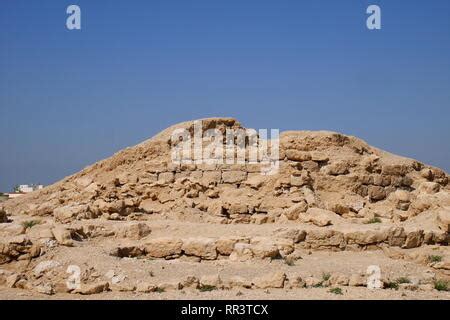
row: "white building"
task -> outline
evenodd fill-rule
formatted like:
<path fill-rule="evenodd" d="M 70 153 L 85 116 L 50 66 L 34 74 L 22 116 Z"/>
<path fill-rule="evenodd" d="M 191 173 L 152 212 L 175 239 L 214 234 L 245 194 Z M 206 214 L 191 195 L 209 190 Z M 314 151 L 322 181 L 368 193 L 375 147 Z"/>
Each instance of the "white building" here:
<path fill-rule="evenodd" d="M 34 191 L 39 190 L 43 188 L 43 185 L 36 185 L 32 184 L 34 185 L 19 185 L 18 190 L 19 192 L 24 193 L 29 193 Z"/>
<path fill-rule="evenodd" d="M 16 185 L 18 186 L 14 187 L 14 191 L 9 193 L 3 193 L 4 196 L 6 196 L 11 199 L 12 198 L 16 198 L 28 193 L 43 189 L 45 187 L 42 185 L 33 184 L 29 185 Z M 1 192 L 0 194 L 1 196 Z"/>

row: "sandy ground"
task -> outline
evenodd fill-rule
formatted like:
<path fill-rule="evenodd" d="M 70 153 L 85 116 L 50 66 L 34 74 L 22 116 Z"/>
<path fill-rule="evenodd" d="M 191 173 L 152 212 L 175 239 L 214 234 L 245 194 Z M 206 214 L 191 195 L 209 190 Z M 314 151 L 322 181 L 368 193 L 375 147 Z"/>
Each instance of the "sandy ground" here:
<path fill-rule="evenodd" d="M 201 277 L 207 275 L 219 275 L 224 283 L 236 275 L 248 280 L 277 271 L 283 271 L 288 278 L 298 274 L 304 279 L 310 276 L 320 278 L 325 274 L 342 274 L 348 276 L 355 274 L 365 274 L 368 267 L 374 265 L 381 267 L 381 279 L 394 279 L 405 277 L 414 281 L 437 272 L 428 266 L 411 261 L 388 258 L 382 250 L 352 252 L 348 251 L 339 252 L 300 250 L 300 257 L 293 265 L 289 265 L 282 259 L 237 262 L 224 259 L 198 262 L 185 259 L 164 260 L 145 257 L 135 258 L 120 258 L 109 255 L 112 245 L 117 245 L 117 241 L 102 238 L 76 243 L 75 247 L 58 246 L 40 257 L 31 261 L 19 261 L 1 266 L 5 270 L 19 270 L 30 273 L 40 262 L 50 260 L 59 262 L 60 266 L 47 277 L 37 279 L 35 283 L 57 280 L 64 283 L 69 275 L 65 271 L 69 265 L 78 265 L 82 271 L 90 271 L 91 275 L 90 281 L 105 280 L 105 274 L 111 270 L 125 277 L 124 283 L 135 285 L 143 281 L 157 284 L 167 282 L 182 281 L 189 276 Z M 219 289 L 208 292 L 201 292 L 195 289 L 169 290 L 159 293 L 148 293 L 112 291 L 91 295 L 60 293 L 51 296 L 38 293 L 32 289 L 28 290 L 0 288 L 0 299 L 174 299 L 334 299 L 450 299 L 450 292 L 430 291 L 419 291 L 386 289 L 370 290 L 365 287 L 333 286 L 342 288 L 342 295 L 332 294 L 329 287 L 324 288 L 280 289 L 249 289 L 243 288 Z M 193 232 L 188 223 L 183 230 L 175 234 L 179 235 Z M 159 221 L 155 223 L 154 231 L 165 222 Z M 216 230 L 227 230 L 225 226 Z M 236 229 L 246 229 L 245 225 Z M 156 231 L 154 236 L 158 236 L 160 232 Z M 171 227 L 176 230 L 179 226 Z"/>
<path fill-rule="evenodd" d="M 293 289 L 295 290 L 275 289 L 264 290 L 244 289 L 218 290 L 209 292 L 201 292 L 190 290 L 185 290 L 178 292 L 148 293 L 143 294 L 139 293 L 125 293 L 109 292 L 88 296 L 69 294 L 59 294 L 55 296 L 50 296 L 17 289 L 0 290 L 0 299 L 5 300 L 18 300 L 39 299 L 48 300 L 48 299 L 57 300 L 61 299 L 80 300 L 176 300 L 180 299 L 185 300 L 214 300 L 218 299 L 229 300 L 321 300 L 388 300 L 450 300 L 450 293 L 432 292 L 424 292 L 401 290 L 387 290 L 383 289 L 375 290 L 368 290 L 367 288 L 351 287 L 343 287 L 343 295 L 337 295 L 329 292 L 329 288 Z"/>

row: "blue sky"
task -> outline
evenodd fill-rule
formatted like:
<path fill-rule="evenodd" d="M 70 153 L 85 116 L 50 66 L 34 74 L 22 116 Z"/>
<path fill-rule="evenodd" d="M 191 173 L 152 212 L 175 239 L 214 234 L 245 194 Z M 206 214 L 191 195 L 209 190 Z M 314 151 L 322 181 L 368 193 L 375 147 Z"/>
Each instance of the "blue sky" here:
<path fill-rule="evenodd" d="M 249 127 L 289 129 L 331 130 L 357 136 L 380 148 L 450 170 L 450 0 L 379 1 L 349 0 L 225 0 L 95 1 L 77 0 L 33 1 L 15 0 L 0 2 L 0 191 L 9 191 L 14 184 L 39 182 L 46 184 L 56 181 L 127 146 L 137 144 L 170 125 L 181 121 L 212 116 L 233 116 Z M 82 13 L 82 31 L 66 30 L 66 7 L 71 4 L 80 5 Z M 370 31 L 365 27 L 366 9 L 372 3 L 382 8 L 382 30 Z"/>

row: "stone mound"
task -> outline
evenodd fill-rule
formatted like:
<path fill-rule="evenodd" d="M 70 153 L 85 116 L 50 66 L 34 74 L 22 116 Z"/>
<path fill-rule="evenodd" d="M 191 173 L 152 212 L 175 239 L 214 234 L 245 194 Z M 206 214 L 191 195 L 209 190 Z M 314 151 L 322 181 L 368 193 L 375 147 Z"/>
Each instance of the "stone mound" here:
<path fill-rule="evenodd" d="M 278 174 L 262 176 L 259 164 L 219 164 L 215 165 L 173 164 L 171 160 L 171 132 L 180 127 L 193 132 L 193 122 L 187 122 L 169 128 L 147 141 L 119 152 L 110 158 L 99 162 L 45 189 L 5 203 L 4 210 L 10 214 L 26 214 L 32 216 L 53 215 L 57 221 L 65 223 L 75 220 L 103 217 L 120 220 L 138 214 L 160 214 L 176 219 L 188 219 L 226 223 L 266 223 L 296 220 L 308 221 L 319 226 L 346 221 L 379 219 L 402 223 L 412 219 L 432 209 L 448 210 L 450 204 L 448 175 L 442 170 L 428 166 L 414 160 L 396 156 L 369 146 L 359 139 L 332 132 L 290 131 L 280 134 L 280 168 Z M 228 128 L 243 128 L 235 119 L 203 119 L 203 130 L 214 128 L 223 132 Z"/>
<path fill-rule="evenodd" d="M 36 264 L 51 252 L 58 257 L 58 249 L 94 251 L 99 265 L 103 259 L 96 248 L 101 248 L 105 259 L 146 259 L 186 261 L 190 263 L 224 261 L 239 265 L 248 261 L 297 261 L 305 251 L 356 252 L 379 249 L 391 259 L 413 260 L 433 268 L 445 277 L 449 277 L 448 250 L 450 219 L 450 190 L 448 174 L 440 169 L 377 149 L 357 138 L 329 131 L 289 131 L 281 133 L 279 138 L 279 170 L 273 174 L 264 174 L 262 163 L 252 163 L 246 153 L 244 163 L 177 163 L 172 160 L 174 146 L 173 132 L 179 129 L 194 135 L 199 120 L 182 123 L 168 128 L 149 140 L 122 151 L 44 189 L 4 202 L 0 208 L 0 264 L 12 266 L 26 260 L 36 260 Z M 56 281 L 34 283 L 36 277 L 26 272 L 18 273 L 0 272 L 0 287 L 4 273 L 14 288 L 30 285 L 54 294 Z M 227 129 L 245 130 L 237 120 L 229 118 L 201 119 L 203 134 L 212 129 L 226 137 Z M 280 273 L 273 276 L 257 278 L 257 285 L 248 282 L 247 287 L 268 288 L 273 281 L 277 289 L 294 280 Z M 114 283 L 105 278 L 105 283 L 88 286 L 87 294 L 110 290 Z M 431 247 L 438 251 L 440 258 L 430 262 L 427 257 Z M 149 284 L 141 292 L 154 292 L 158 286 Z M 206 282 L 218 283 L 217 277 L 210 275 Z M 202 141 L 202 147 L 211 146 L 211 140 Z M 424 250 L 415 255 L 408 250 Z M 52 265 L 65 265 L 62 260 Z M 178 284 L 167 288 L 182 286 Z"/>

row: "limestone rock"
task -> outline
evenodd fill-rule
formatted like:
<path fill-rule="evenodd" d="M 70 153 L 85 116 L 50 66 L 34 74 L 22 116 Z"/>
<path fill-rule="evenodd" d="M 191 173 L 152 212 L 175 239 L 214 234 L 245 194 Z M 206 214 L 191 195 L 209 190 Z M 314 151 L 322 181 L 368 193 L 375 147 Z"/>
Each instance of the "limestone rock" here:
<path fill-rule="evenodd" d="M 119 226 L 116 232 L 117 237 L 132 239 L 130 240 L 139 240 L 147 236 L 151 233 L 151 229 L 150 228 L 147 224 L 140 222 L 130 222 L 132 223 L 127 223 Z"/>
<path fill-rule="evenodd" d="M 308 276 L 310 277 L 306 277 L 304 281 L 305 281 L 305 286 L 310 288 L 312 287 L 316 287 L 322 284 L 322 280 L 313 276 Z"/>
<path fill-rule="evenodd" d="M 248 242 L 248 240 L 244 238 L 240 237 L 221 237 L 223 238 L 219 238 L 216 242 L 216 247 L 217 251 L 219 254 L 228 256 L 233 252 L 235 244 L 239 242 L 244 242 L 242 243 Z"/>
<path fill-rule="evenodd" d="M 33 271 L 36 278 L 37 277 L 44 275 L 43 274 L 60 266 L 61 265 L 58 261 L 52 260 L 47 260 L 41 262 L 35 267 Z"/>
<path fill-rule="evenodd" d="M 331 248 L 336 247 L 338 248 L 345 247 L 345 242 L 344 233 L 332 230 L 328 230 L 312 230 L 308 232 L 306 238 L 305 242 L 314 249 L 323 248 Z"/>
<path fill-rule="evenodd" d="M 283 288 L 286 277 L 285 273 L 284 273 L 280 271 L 274 273 L 261 276 L 253 279 L 253 284 L 254 284 L 256 288 L 264 289 L 273 288 Z"/>
<path fill-rule="evenodd" d="M 182 240 L 173 238 L 159 238 L 155 239 L 152 239 L 146 242 L 145 247 L 145 253 L 152 257 L 159 258 L 164 258 L 169 257 L 176 256 L 180 255 L 182 251 L 182 247 L 183 243 Z"/>
<path fill-rule="evenodd" d="M 219 275 L 217 274 L 215 275 L 206 275 L 201 277 L 200 280 L 200 285 L 203 286 L 217 287 L 215 288 L 221 287 L 222 281 Z"/>
<path fill-rule="evenodd" d="M 349 279 L 349 281 L 348 285 L 351 286 L 366 286 L 366 282 L 364 278 L 364 277 L 359 274 L 352 274 Z"/>
<path fill-rule="evenodd" d="M 344 175 L 349 173 L 349 163 L 345 161 L 341 161 L 339 162 L 333 163 L 327 166 L 326 168 L 326 172 L 327 174 L 336 176 L 339 175 Z"/>
<path fill-rule="evenodd" d="M 6 287 L 11 288 L 15 288 L 18 281 L 22 279 L 23 276 L 19 274 L 12 274 L 8 276 L 7 276 L 5 281 Z"/>
<path fill-rule="evenodd" d="M 409 170 L 408 166 L 407 166 L 403 164 L 387 164 L 383 166 L 382 167 L 382 172 L 384 175 L 403 176 L 407 174 Z"/>
<path fill-rule="evenodd" d="M 317 208 L 311 208 L 307 210 L 306 214 L 301 217 L 301 219 L 305 222 L 310 222 L 316 225 L 321 227 L 329 225 L 331 225 L 333 220 L 336 219 L 337 215 L 333 212 L 328 210 Z"/>
<path fill-rule="evenodd" d="M 73 293 L 78 293 L 83 295 L 87 295 L 98 294 L 108 290 L 109 288 L 109 283 L 105 281 L 101 281 L 101 282 L 92 283 L 88 284 L 81 284 L 81 285 L 80 289 L 76 289 Z"/>
<path fill-rule="evenodd" d="M 432 182 L 423 182 L 419 187 L 419 191 L 420 191 L 427 194 L 433 194 L 439 192 L 440 188 L 440 186 L 438 183 Z"/>
<path fill-rule="evenodd" d="M 199 288 L 200 284 L 200 282 L 198 278 L 194 276 L 187 276 L 183 282 L 182 280 L 182 287 L 184 288 L 195 289 Z"/>
<path fill-rule="evenodd" d="M 137 283 L 136 290 L 138 292 L 144 293 L 148 293 L 153 292 L 157 290 L 158 286 L 152 283 L 147 282 L 143 281 L 142 283 L 141 281 Z"/>
<path fill-rule="evenodd" d="M 350 279 L 348 276 L 341 274 L 332 274 L 329 280 L 332 285 L 343 286 L 345 286 L 349 285 Z"/>
<path fill-rule="evenodd" d="M 253 214 L 251 217 L 251 222 L 258 225 L 268 223 L 269 221 L 269 216 L 265 214 Z"/>
<path fill-rule="evenodd" d="M 419 247 L 422 243 L 424 238 L 424 235 L 423 230 L 416 230 L 418 231 L 413 231 L 408 233 L 406 238 L 405 243 L 403 246 L 406 249 Z"/>
<path fill-rule="evenodd" d="M 163 209 L 163 205 L 159 202 L 152 199 L 148 199 L 144 200 L 140 203 L 139 208 L 142 211 L 149 214 L 154 213 L 160 213 Z"/>
<path fill-rule="evenodd" d="M 437 215 L 437 221 L 439 228 L 445 232 L 446 232 L 450 233 L 450 209 L 448 206 L 447 208 L 439 211 Z"/>
<path fill-rule="evenodd" d="M 288 160 L 297 161 L 306 161 L 311 160 L 311 155 L 309 152 L 299 151 L 301 150 L 287 149 L 285 153 Z"/>
<path fill-rule="evenodd" d="M 252 282 L 240 276 L 234 276 L 230 278 L 229 282 L 229 286 L 233 288 L 235 287 L 250 288 L 252 287 Z"/>
<path fill-rule="evenodd" d="M 277 237 L 282 238 L 289 239 L 293 241 L 294 243 L 298 243 L 305 240 L 306 236 L 306 232 L 305 230 L 295 229 L 290 229 L 286 230 L 281 230 L 276 233 Z"/>
<path fill-rule="evenodd" d="M 264 182 L 266 181 L 266 177 L 258 173 L 251 175 L 249 175 L 247 179 L 244 183 L 252 188 L 257 189 L 258 189 L 263 186 Z"/>
<path fill-rule="evenodd" d="M 450 271 L 450 259 L 447 259 L 447 260 L 434 263 L 432 266 L 434 269 L 438 269 Z"/>
<path fill-rule="evenodd" d="M 366 245 L 373 244 L 378 244 L 383 242 L 387 240 L 389 236 L 389 230 L 367 230 L 365 231 L 358 231 L 346 233 L 345 236 L 347 243 L 352 244 Z"/>
<path fill-rule="evenodd" d="M 121 292 L 132 292 L 136 290 L 136 286 L 132 284 L 128 283 L 119 283 L 115 284 L 111 284 L 108 288 L 112 291 Z"/>
<path fill-rule="evenodd" d="M 238 183 L 242 182 L 247 179 L 247 172 L 243 171 L 226 171 L 222 173 L 222 181 L 225 183 Z"/>
<path fill-rule="evenodd" d="M 229 259 L 232 261 L 247 261 L 252 259 L 254 255 L 250 244 L 244 243 L 236 243 L 233 251 L 230 255 Z"/>
<path fill-rule="evenodd" d="M 308 205 L 305 201 L 301 201 L 301 202 L 295 204 L 284 211 L 284 215 L 290 220 L 294 220 L 298 219 L 300 214 L 306 212 L 308 209 Z"/>
<path fill-rule="evenodd" d="M 369 186 L 368 191 L 369 198 L 373 201 L 378 201 L 382 200 L 386 198 L 386 193 L 384 188 L 380 186 Z"/>
<path fill-rule="evenodd" d="M 305 281 L 304 281 L 300 275 L 289 275 L 288 280 L 288 287 L 291 288 L 304 288 L 306 285 Z"/>
<path fill-rule="evenodd" d="M 55 292 L 53 286 L 51 284 L 45 283 L 47 284 L 42 284 L 37 286 L 35 289 L 38 293 L 40 293 L 48 295 L 53 295 Z"/>
<path fill-rule="evenodd" d="M 209 238 L 190 238 L 184 240 L 183 244 L 182 249 L 186 255 L 190 255 L 195 256 L 208 260 L 212 260 L 216 259 L 217 255 L 217 249 L 216 244 L 214 240 Z"/>
<path fill-rule="evenodd" d="M 56 221 L 63 223 L 67 223 L 77 218 L 79 214 L 80 215 L 83 215 L 89 212 L 89 206 L 85 205 L 68 205 L 66 206 L 65 206 L 54 209 L 53 214 L 55 218 Z"/>
<path fill-rule="evenodd" d="M 406 234 L 404 228 L 400 227 L 397 227 L 390 230 L 388 236 L 388 243 L 390 246 L 394 246 L 399 247 L 403 246 L 406 240 Z"/>
<path fill-rule="evenodd" d="M 410 193 L 404 190 L 398 190 L 395 192 L 395 196 L 398 201 L 403 202 L 410 202 L 411 196 L 410 198 Z"/>
<path fill-rule="evenodd" d="M 58 243 L 65 246 L 71 246 L 73 245 L 73 241 L 71 236 L 71 232 L 69 230 L 62 226 L 57 226 L 52 229 L 52 231 L 53 235 Z"/>
<path fill-rule="evenodd" d="M 163 172 L 158 175 L 158 182 L 163 183 L 161 184 L 166 184 L 173 183 L 175 181 L 175 177 L 173 173 L 174 172 Z"/>
<path fill-rule="evenodd" d="M 279 255 L 279 251 L 277 245 L 273 242 L 268 239 L 264 239 L 252 244 L 251 245 L 251 249 L 253 253 L 254 257 L 261 259 L 267 258 L 271 258 L 271 259 L 275 258 Z"/>
<path fill-rule="evenodd" d="M 348 214 L 350 212 L 350 208 L 347 205 L 339 203 L 331 203 L 333 204 L 329 204 L 327 208 L 328 210 L 340 215 Z"/>

